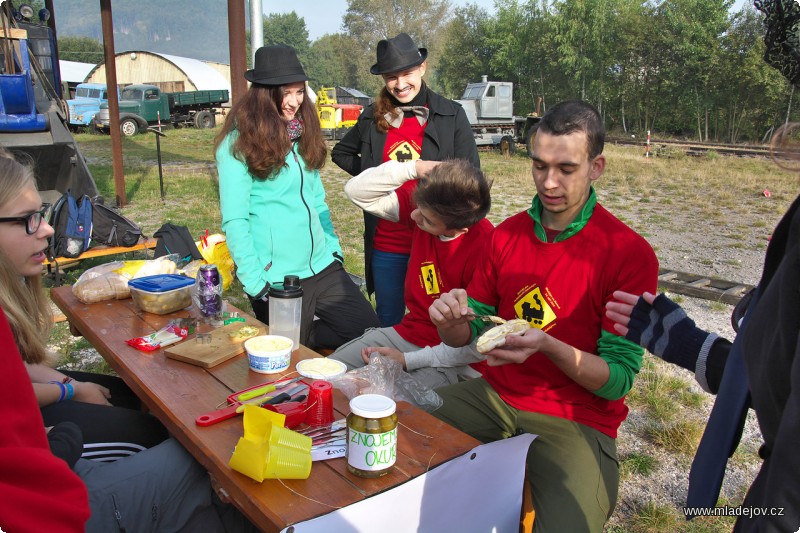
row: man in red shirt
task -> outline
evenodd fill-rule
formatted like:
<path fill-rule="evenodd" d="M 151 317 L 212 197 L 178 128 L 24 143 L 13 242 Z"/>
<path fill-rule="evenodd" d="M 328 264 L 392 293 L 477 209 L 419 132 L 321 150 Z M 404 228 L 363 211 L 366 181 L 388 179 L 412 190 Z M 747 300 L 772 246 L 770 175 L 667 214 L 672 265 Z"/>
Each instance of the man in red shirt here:
<path fill-rule="evenodd" d="M 615 506 L 618 487 L 617 430 L 628 410 L 623 401 L 641 365 L 643 349 L 614 332 L 613 322 L 604 315 L 604 307 L 616 289 L 638 286 L 639 293 L 657 286 L 658 262 L 649 244 L 598 204 L 593 185 L 605 168 L 603 123 L 595 108 L 585 102 L 569 101 L 551 108 L 542 119 L 535 139 L 532 172 L 537 191 L 530 208 L 498 225 L 468 287 L 453 289 L 432 303 L 428 312 L 443 341 L 450 346 L 466 346 L 486 325 L 468 317 L 468 313 L 526 319 L 531 327 L 520 336 L 507 336 L 504 346 L 489 352 L 483 377 L 436 390 L 445 401 L 434 415 L 486 443 L 524 432 L 538 435 L 528 453 L 527 466 L 536 517 L 534 528 L 538 531 L 600 532 Z"/>

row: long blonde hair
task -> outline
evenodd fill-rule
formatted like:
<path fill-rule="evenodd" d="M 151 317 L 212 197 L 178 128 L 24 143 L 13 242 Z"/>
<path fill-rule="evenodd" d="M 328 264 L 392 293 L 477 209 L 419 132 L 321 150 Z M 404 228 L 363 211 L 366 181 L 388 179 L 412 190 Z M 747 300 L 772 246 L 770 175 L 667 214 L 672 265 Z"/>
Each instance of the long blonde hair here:
<path fill-rule="evenodd" d="M 23 359 L 28 363 L 42 363 L 47 361 L 48 355 L 46 342 L 52 325 L 52 314 L 49 304 L 42 288 L 40 275 L 22 277 L 14 269 L 4 253 L 0 250 L 0 303 L 7 317 Z M 36 187 L 36 183 L 31 167 L 21 164 L 8 151 L 0 150 L 0 206 L 9 205 L 17 199 L 27 187 Z"/>

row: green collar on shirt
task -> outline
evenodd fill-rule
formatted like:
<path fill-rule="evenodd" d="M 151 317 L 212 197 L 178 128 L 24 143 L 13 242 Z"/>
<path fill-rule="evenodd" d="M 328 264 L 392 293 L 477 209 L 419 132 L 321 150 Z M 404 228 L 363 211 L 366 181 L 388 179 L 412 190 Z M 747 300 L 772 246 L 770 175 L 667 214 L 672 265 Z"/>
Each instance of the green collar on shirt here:
<path fill-rule="evenodd" d="M 576 218 L 554 239 L 554 242 L 561 242 L 574 235 L 584 227 L 590 218 L 597 203 L 596 195 L 594 189 L 590 185 L 590 193 L 588 199 Z M 541 221 L 541 215 L 543 207 L 537 195 L 533 197 L 531 208 L 528 211 L 529 216 L 535 221 L 534 230 L 537 237 L 543 242 L 547 242 L 546 233 Z"/>

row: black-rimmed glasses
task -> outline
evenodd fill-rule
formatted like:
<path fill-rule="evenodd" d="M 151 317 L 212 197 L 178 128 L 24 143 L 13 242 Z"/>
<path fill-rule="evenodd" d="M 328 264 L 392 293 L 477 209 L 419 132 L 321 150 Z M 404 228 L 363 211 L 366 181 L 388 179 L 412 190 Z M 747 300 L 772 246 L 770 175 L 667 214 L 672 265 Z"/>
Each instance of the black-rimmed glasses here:
<path fill-rule="evenodd" d="M 52 209 L 52 204 L 44 203 L 40 211 L 36 211 L 24 216 L 12 217 L 4 217 L 0 218 L 0 223 L 5 222 L 25 222 L 26 234 L 31 235 L 37 232 L 43 220 L 49 219 Z"/>

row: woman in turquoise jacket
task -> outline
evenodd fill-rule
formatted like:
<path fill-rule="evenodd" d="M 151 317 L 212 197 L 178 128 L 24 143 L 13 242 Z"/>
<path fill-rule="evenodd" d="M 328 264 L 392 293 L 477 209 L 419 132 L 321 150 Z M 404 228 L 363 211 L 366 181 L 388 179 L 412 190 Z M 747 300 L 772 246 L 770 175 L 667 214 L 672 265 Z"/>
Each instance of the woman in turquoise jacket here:
<path fill-rule="evenodd" d="M 315 348 L 334 348 L 363 334 L 365 329 L 378 326 L 378 320 L 371 306 L 344 270 L 341 247 L 332 223 L 319 172 L 327 159 L 327 148 L 321 134 L 318 118 L 311 102 L 304 97 L 307 77 L 292 48 L 284 46 L 261 47 L 256 53 L 255 68 L 247 71 L 245 76 L 252 84 L 247 92 L 232 108 L 216 141 L 216 156 L 219 178 L 222 227 L 241 282 L 259 320 L 269 324 L 267 294 L 270 284 L 283 282 L 285 275 L 299 276 L 303 290 L 303 308 L 300 338 L 302 344 Z"/>

